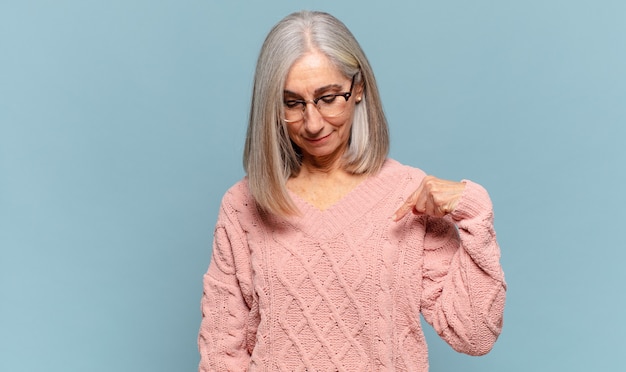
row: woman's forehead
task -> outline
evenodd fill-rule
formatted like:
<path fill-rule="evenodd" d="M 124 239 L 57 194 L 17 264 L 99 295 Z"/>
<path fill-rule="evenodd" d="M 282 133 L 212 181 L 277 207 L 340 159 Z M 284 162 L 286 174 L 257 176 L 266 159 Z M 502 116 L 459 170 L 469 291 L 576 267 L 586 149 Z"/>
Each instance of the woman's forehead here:
<path fill-rule="evenodd" d="M 346 84 L 347 79 L 331 60 L 326 56 L 319 52 L 312 52 L 304 55 L 293 64 L 287 75 L 284 89 L 287 91 L 300 94 L 307 93 L 314 93 L 319 90 L 336 88 L 341 89 Z"/>

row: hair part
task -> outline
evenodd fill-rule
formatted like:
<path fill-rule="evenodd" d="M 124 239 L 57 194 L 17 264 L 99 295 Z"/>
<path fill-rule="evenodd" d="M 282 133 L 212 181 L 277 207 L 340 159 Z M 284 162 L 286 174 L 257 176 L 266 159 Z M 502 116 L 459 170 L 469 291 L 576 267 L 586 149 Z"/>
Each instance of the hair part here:
<path fill-rule="evenodd" d="M 345 170 L 357 174 L 373 174 L 379 171 L 388 155 L 389 147 L 388 127 L 372 68 L 356 39 L 343 23 L 326 12 L 302 11 L 286 16 L 271 29 L 264 42 L 257 60 L 243 160 L 250 191 L 261 209 L 266 212 L 284 216 L 295 214 L 299 212 L 288 193 L 286 183 L 289 178 L 298 174 L 301 166 L 299 151 L 291 141 L 288 134 L 286 124 L 282 119 L 284 86 L 290 69 L 295 62 L 309 51 L 317 50 L 326 55 L 348 79 L 356 75 L 354 85 L 361 84 L 363 88 L 362 101 L 355 106 L 349 146 L 345 156 Z"/>

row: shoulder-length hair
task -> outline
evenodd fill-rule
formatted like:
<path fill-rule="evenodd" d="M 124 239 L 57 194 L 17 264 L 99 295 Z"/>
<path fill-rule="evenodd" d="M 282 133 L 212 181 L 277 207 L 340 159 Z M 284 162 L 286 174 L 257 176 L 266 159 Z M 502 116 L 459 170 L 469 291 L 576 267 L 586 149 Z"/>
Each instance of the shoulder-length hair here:
<path fill-rule="evenodd" d="M 389 147 L 388 127 L 372 68 L 358 42 L 343 23 L 329 14 L 321 12 L 303 11 L 288 15 L 274 26 L 265 39 L 258 58 L 254 80 L 252 99 L 244 151 L 243 161 L 251 194 L 263 211 L 284 216 L 299 212 L 285 186 L 289 178 L 298 174 L 301 166 L 301 158 L 296 147 L 290 140 L 285 123 L 282 119 L 285 81 L 291 66 L 307 52 L 314 50 L 324 53 L 348 79 L 356 76 L 354 85 L 363 84 L 362 101 L 355 106 L 349 147 L 345 155 L 345 170 L 357 174 L 373 174 L 379 171 L 388 155 Z"/>

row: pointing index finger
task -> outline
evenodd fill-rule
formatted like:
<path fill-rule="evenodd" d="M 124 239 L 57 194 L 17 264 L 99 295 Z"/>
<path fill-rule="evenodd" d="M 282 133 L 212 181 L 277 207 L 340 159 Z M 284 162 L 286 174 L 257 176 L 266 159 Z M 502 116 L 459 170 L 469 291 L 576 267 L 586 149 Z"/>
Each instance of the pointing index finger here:
<path fill-rule="evenodd" d="M 412 207 L 406 202 L 393 214 L 392 219 L 395 223 L 396 222 L 403 218 L 411 209 Z"/>
<path fill-rule="evenodd" d="M 396 222 L 403 218 L 404 216 L 412 210 L 416 202 L 416 193 L 412 193 L 405 201 L 396 211 L 393 215 L 392 218 L 394 222 Z"/>
<path fill-rule="evenodd" d="M 424 186 L 424 181 L 423 179 L 418 187 L 405 201 L 396 211 L 393 215 L 392 218 L 393 221 L 396 222 L 403 218 L 406 214 L 415 209 L 416 205 L 418 202 Z"/>

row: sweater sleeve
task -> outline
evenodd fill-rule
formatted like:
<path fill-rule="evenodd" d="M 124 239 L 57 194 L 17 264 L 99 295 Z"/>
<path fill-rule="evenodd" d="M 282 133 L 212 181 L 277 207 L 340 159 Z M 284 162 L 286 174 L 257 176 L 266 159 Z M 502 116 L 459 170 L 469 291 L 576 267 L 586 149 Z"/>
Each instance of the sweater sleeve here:
<path fill-rule="evenodd" d="M 440 336 L 457 351 L 472 355 L 483 355 L 490 351 L 501 331 L 502 325 L 506 286 L 503 272 L 500 265 L 500 252 L 493 225 L 493 213 L 491 201 L 485 189 L 471 181 L 465 181 L 466 188 L 454 212 L 445 218 L 429 218 L 426 227 L 426 234 L 424 244 L 424 256 L 422 314 Z"/>
<path fill-rule="evenodd" d="M 214 235 L 212 260 L 203 279 L 203 296 L 201 301 L 202 319 L 198 337 L 198 344 L 200 355 L 199 372 L 215 371 L 247 371 L 254 343 L 254 335 L 259 322 L 258 309 L 252 298 L 250 260 L 243 232 L 235 218 L 235 213 L 222 205 Z"/>

